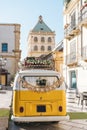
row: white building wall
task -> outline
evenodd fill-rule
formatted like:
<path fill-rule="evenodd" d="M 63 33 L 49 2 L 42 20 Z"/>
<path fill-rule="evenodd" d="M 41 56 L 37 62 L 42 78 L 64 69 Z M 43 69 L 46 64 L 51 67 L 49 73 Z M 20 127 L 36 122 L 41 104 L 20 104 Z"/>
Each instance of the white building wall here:
<path fill-rule="evenodd" d="M 20 24 L 0 24 L 0 57 L 6 58 L 7 59 L 6 66 L 3 67 L 8 71 L 9 75 L 6 77 L 8 78 L 7 81 L 9 84 L 11 77 L 12 77 L 14 76 L 18 69 L 17 66 L 17 64 L 20 59 L 20 53 L 21 55 L 20 46 Z M 8 45 L 8 51 L 6 52 L 2 52 L 2 43 L 7 43 Z"/>
<path fill-rule="evenodd" d="M 83 46 L 86 46 L 87 44 L 87 28 L 83 27 L 83 35 L 82 33 L 83 37 Z"/>
<path fill-rule="evenodd" d="M 82 68 L 78 68 L 77 79 L 77 84 L 78 90 L 79 92 L 83 92 L 86 91 L 87 93 L 87 70 L 86 70 Z"/>
<path fill-rule="evenodd" d="M 87 26 L 82 25 L 78 23 L 78 17 L 80 13 L 81 6 L 79 5 L 81 5 L 80 0 L 78 1 L 72 0 L 70 4 L 69 2 L 68 8 L 67 8 L 65 12 L 64 10 L 64 26 L 68 23 L 69 25 L 71 21 L 70 20 L 70 16 L 74 10 L 76 14 L 76 24 L 80 31 L 78 35 L 75 36 L 70 39 L 66 39 L 65 37 L 64 42 L 64 61 L 63 72 L 65 80 L 69 88 L 71 88 L 71 80 L 70 73 L 73 71 L 75 71 L 76 76 L 76 80 L 77 88 L 79 91 L 80 92 L 87 91 L 87 77 L 86 79 L 87 75 L 87 62 L 83 59 L 82 54 L 83 47 L 87 46 Z M 75 41 L 76 51 L 77 63 L 74 64 L 74 63 L 70 65 L 68 64 L 66 64 L 66 60 L 67 60 L 66 58 L 67 54 L 71 54 L 69 53 L 74 50 L 71 50 L 70 45 L 71 47 L 71 43 L 74 41 Z M 73 4 L 76 3 L 75 5 Z M 82 31 L 81 29 L 82 27 Z"/>
<path fill-rule="evenodd" d="M 1 27 L 0 25 L 0 43 L 4 43 L 8 43 L 8 53 L 10 53 L 11 52 L 12 54 L 12 51 L 15 47 L 15 39 L 14 30 L 14 26 L 6 26 L 2 25 Z M 1 45 L 2 44 L 0 44 L 0 45 Z M 0 48 L 1 48 L 1 47 L 0 46 Z"/>

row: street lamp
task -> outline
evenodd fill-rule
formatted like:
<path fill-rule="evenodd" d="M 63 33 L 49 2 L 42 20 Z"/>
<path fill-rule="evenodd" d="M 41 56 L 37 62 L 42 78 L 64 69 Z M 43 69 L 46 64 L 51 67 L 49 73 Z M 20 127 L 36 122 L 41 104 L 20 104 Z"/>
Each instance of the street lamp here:
<path fill-rule="evenodd" d="M 0 85 L 2 83 L 1 79 L 2 71 L 3 66 L 5 66 L 7 62 L 7 59 L 2 57 L 0 57 Z"/>

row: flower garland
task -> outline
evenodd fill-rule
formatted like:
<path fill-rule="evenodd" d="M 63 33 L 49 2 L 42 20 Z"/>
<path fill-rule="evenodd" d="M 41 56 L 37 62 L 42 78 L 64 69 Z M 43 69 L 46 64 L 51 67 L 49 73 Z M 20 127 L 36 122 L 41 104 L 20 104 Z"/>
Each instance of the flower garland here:
<path fill-rule="evenodd" d="M 64 80 L 62 76 L 60 79 L 56 81 L 53 85 L 47 86 L 46 86 L 43 88 L 42 88 L 37 85 L 33 86 L 35 85 L 32 85 L 26 81 L 21 78 L 20 81 L 22 81 L 23 85 L 24 88 L 28 88 L 28 89 L 33 91 L 36 92 L 46 92 L 56 89 L 56 88 L 61 86 Z"/>

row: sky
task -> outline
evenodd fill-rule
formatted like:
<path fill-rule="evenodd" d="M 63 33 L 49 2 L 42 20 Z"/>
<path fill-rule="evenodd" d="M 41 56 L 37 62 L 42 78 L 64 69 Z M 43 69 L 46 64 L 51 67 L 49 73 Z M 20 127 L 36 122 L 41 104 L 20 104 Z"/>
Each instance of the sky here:
<path fill-rule="evenodd" d="M 41 14 L 43 18 L 43 20 L 52 31 L 55 31 L 56 36 L 55 37 L 55 41 L 57 45 L 63 38 L 64 33 L 63 30 L 63 0 L 0 0 L 0 23 L 8 23 L 8 24 L 12 23 L 12 24 L 16 23 L 21 25 L 21 27 L 20 32 L 21 30 L 20 37 L 20 48 L 22 51 L 21 57 L 22 59 L 26 57 L 27 55 L 27 38 L 30 31 L 31 30 L 32 30 L 37 23 L 38 22 L 38 18 Z"/>

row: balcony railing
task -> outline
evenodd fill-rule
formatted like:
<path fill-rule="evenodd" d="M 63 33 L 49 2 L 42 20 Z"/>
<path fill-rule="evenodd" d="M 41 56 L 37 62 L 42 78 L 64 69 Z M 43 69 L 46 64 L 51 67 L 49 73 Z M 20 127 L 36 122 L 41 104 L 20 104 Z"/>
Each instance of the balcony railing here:
<path fill-rule="evenodd" d="M 83 6 L 79 14 L 78 21 L 79 23 L 83 22 L 82 23 L 87 25 L 87 3 L 86 6 Z"/>
<path fill-rule="evenodd" d="M 82 58 L 85 60 L 87 60 L 87 46 L 86 46 L 82 48 Z"/>
<path fill-rule="evenodd" d="M 75 23 L 76 22 L 73 22 L 67 26 L 64 31 L 64 35 L 66 39 L 70 39 L 76 35 L 77 35 L 79 31 L 80 31 Z"/>
<path fill-rule="evenodd" d="M 70 54 L 66 56 L 66 64 L 69 65 L 73 64 L 77 62 L 76 53 L 77 52 L 74 52 L 70 53 Z"/>
<path fill-rule="evenodd" d="M 70 34 L 71 31 L 76 28 L 76 27 L 75 23 L 74 25 L 69 24 L 67 28 L 65 29 L 65 33 L 66 35 Z"/>

